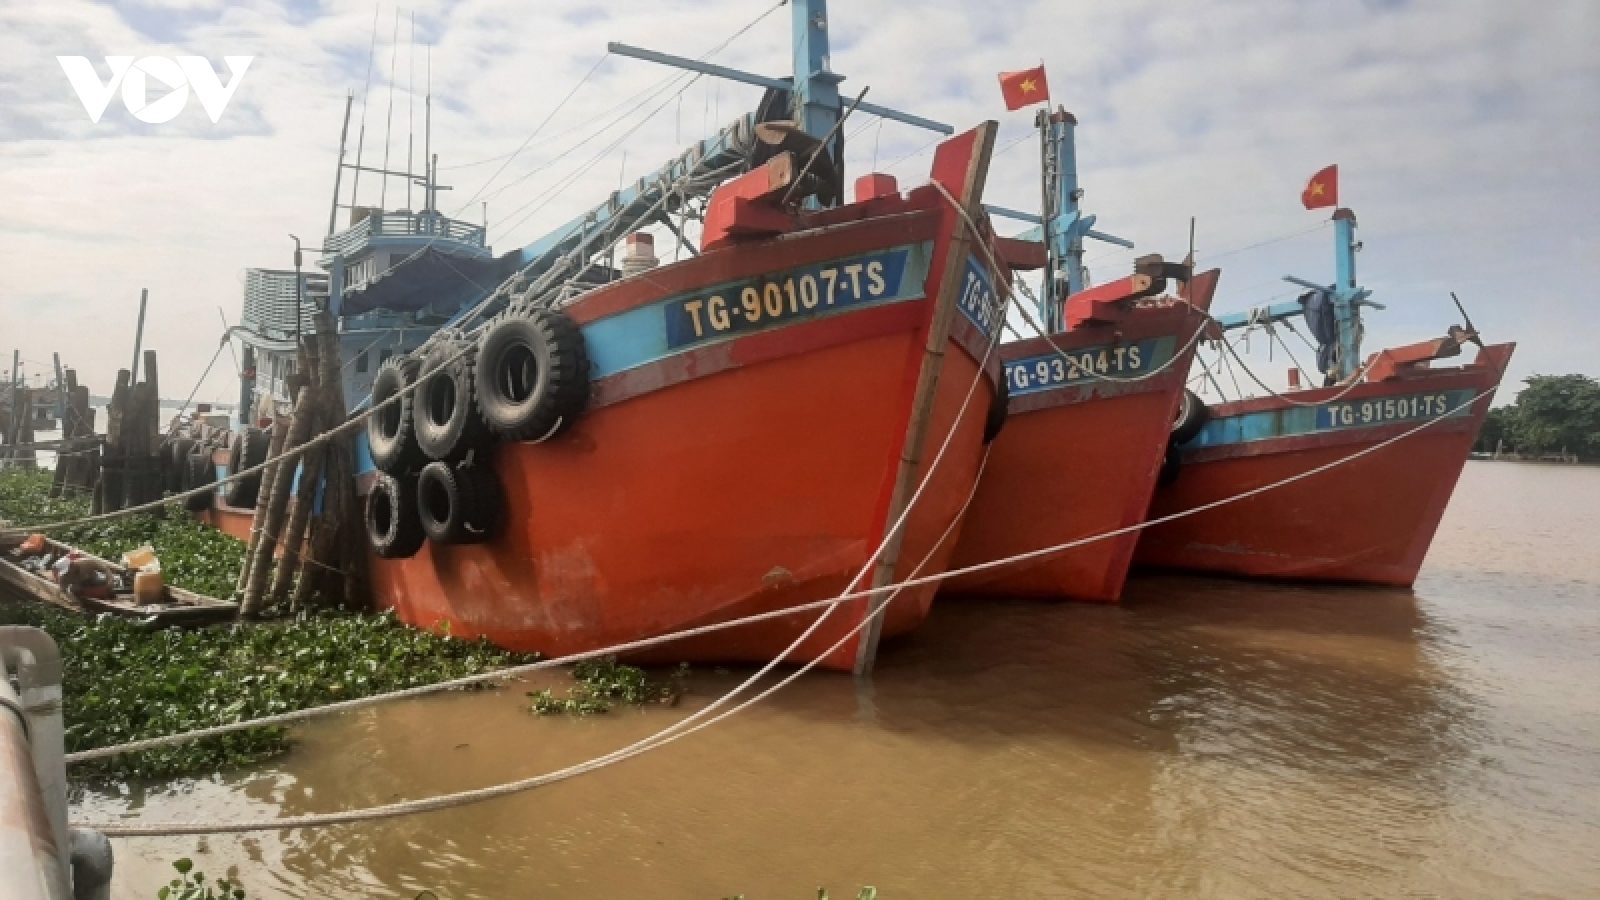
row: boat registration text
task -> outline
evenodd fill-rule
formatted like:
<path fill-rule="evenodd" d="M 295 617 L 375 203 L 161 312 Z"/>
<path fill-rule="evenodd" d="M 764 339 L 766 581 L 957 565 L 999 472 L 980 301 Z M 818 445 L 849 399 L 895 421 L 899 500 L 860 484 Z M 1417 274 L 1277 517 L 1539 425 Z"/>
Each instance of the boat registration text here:
<path fill-rule="evenodd" d="M 903 297 L 904 283 L 912 248 L 904 247 L 890 250 L 737 281 L 671 301 L 664 305 L 667 345 L 673 349 L 774 326 L 792 320 L 804 319 L 835 310 Z"/>
<path fill-rule="evenodd" d="M 1458 391 L 1442 391 L 1433 393 L 1396 396 L 1330 403 L 1317 408 L 1317 429 L 1322 430 L 1379 425 L 1397 422 L 1422 420 L 1441 417 L 1463 410 L 1457 410 L 1470 399 L 1470 392 Z"/>
<path fill-rule="evenodd" d="M 1171 339 L 1150 338 L 1132 343 L 1114 346 L 1106 345 L 1066 351 L 1006 361 L 1005 368 L 1010 392 L 1013 396 L 1047 390 L 1065 385 L 1104 379 L 1124 378 L 1150 372 L 1171 358 Z"/>

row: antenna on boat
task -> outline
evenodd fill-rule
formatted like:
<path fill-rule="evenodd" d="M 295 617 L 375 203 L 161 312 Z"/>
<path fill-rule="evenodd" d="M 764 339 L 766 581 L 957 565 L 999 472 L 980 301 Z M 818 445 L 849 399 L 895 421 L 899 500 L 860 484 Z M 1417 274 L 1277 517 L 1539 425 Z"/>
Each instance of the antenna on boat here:
<path fill-rule="evenodd" d="M 374 19 L 369 47 L 369 57 L 363 93 L 363 107 L 358 136 L 357 156 L 355 166 L 355 174 L 352 181 L 352 194 L 350 207 L 354 208 L 358 201 L 359 182 L 364 149 L 365 121 L 369 102 L 372 65 L 375 53 L 376 32 L 381 5 L 375 5 Z"/>
<path fill-rule="evenodd" d="M 347 90 L 347 100 L 341 132 L 338 159 L 329 220 L 328 235 L 332 236 L 336 229 L 337 211 L 339 207 L 339 196 L 342 173 L 345 167 L 345 154 L 348 129 L 353 101 L 353 92 Z"/>
<path fill-rule="evenodd" d="M 428 160 L 432 159 L 431 148 L 431 45 L 426 52 L 426 61 L 425 128 L 424 164 L 425 170 L 425 188 L 424 209 L 429 213 L 433 212 L 434 197 L 432 188 L 433 170 Z"/>
<path fill-rule="evenodd" d="M 398 42 L 399 9 L 395 10 L 394 27 L 391 43 L 391 61 L 387 78 L 388 84 L 388 100 L 385 133 L 385 145 L 382 166 L 383 173 L 381 183 L 379 209 L 383 210 L 386 206 L 386 191 L 389 174 L 388 168 L 392 129 L 393 103 L 395 64 Z"/>
<path fill-rule="evenodd" d="M 415 42 L 415 12 L 410 12 L 410 43 L 408 53 L 408 85 L 407 89 L 408 111 L 408 131 L 407 174 L 406 183 L 407 189 L 406 210 L 413 211 L 412 201 L 414 141 L 414 64 Z"/>

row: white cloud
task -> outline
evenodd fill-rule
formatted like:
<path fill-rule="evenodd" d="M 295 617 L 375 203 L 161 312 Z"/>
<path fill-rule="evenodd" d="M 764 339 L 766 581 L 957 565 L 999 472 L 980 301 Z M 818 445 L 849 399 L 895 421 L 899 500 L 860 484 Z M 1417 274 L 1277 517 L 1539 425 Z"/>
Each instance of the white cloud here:
<path fill-rule="evenodd" d="M 962 125 L 999 117 L 1005 151 L 991 179 L 991 200 L 1027 209 L 1038 205 L 1030 113 L 1003 113 L 994 74 L 1045 59 L 1055 100 L 1078 114 L 1080 175 L 1103 229 L 1137 240 L 1141 250 L 1183 255 L 1189 215 L 1198 216 L 1200 258 L 1306 229 L 1323 220 L 1296 202 L 1307 175 L 1332 161 L 1341 164 L 1343 199 L 1361 215 L 1362 278 L 1390 308 L 1370 321 L 1373 342 L 1397 343 L 1439 333 L 1455 316 L 1446 292 L 1458 290 L 1489 337 L 1522 341 L 1513 378 L 1532 372 L 1600 371 L 1585 291 L 1600 273 L 1600 231 L 1591 212 L 1600 182 L 1591 157 L 1600 140 L 1600 6 L 1584 0 L 1522 5 L 1476 2 L 1284 4 L 1267 0 L 1170 4 L 1138 0 L 1118 4 L 834 1 L 834 60 L 849 95 L 870 83 L 872 101 Z M 364 4 L 162 2 L 117 10 L 89 3 L 0 3 L 0 352 L 15 344 L 36 360 L 57 349 L 100 391 L 127 362 L 139 288 L 152 290 L 147 344 L 161 351 L 166 394 L 186 392 L 210 358 L 220 329 L 216 306 L 237 317 L 243 268 L 288 264 L 291 232 L 312 241 L 325 230 L 344 91 L 362 92 L 374 7 Z M 767 8 L 763 2 L 686 2 L 646 5 L 471 0 L 416 5 L 418 45 L 431 46 L 435 149 L 445 167 L 447 210 L 464 204 L 501 163 L 447 168 L 511 152 L 615 40 L 684 55 L 700 55 Z M 562 134 L 674 73 L 645 62 L 608 58 L 533 146 L 490 186 L 491 236 L 502 251 L 600 200 L 625 172 L 638 177 L 691 140 L 753 105 L 759 89 L 701 79 L 590 169 L 582 166 L 641 116 L 526 179 L 576 137 Z M 221 123 L 212 125 L 196 102 L 168 127 L 137 124 L 115 100 L 99 126 L 90 124 L 53 57 L 116 54 L 257 57 Z M 1327 230 L 1226 256 L 1219 308 L 1237 308 L 1288 292 L 1278 274 L 1326 277 L 1332 264 Z M 780 76 L 788 71 L 789 9 L 777 10 L 715 58 L 722 63 Z M 930 137 L 908 126 L 861 121 L 848 152 L 855 173 L 914 154 Z M 394 7 L 382 7 L 364 159 L 381 160 Z M 405 160 L 408 19 L 401 21 L 390 165 Z M 225 354 L 201 396 L 231 398 L 234 378 Z M 1117 274 L 1129 256 L 1091 249 L 1096 275 Z M 927 152 L 893 168 L 904 184 L 923 178 Z M 539 213 L 507 235 L 519 206 Z M 415 71 L 420 93 L 429 61 L 419 48 Z"/>

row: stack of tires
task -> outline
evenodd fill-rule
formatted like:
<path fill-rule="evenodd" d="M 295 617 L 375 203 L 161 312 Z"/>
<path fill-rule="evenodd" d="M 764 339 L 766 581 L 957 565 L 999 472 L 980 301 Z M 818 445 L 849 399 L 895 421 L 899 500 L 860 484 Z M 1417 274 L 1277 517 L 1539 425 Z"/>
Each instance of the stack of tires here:
<path fill-rule="evenodd" d="M 379 475 L 366 501 L 365 518 L 369 541 L 380 558 L 407 558 L 419 551 L 425 538 L 441 544 L 479 544 L 495 537 L 504 516 L 504 495 L 489 458 L 496 441 L 543 441 L 565 430 L 587 407 L 589 363 L 580 331 L 566 315 L 550 310 L 513 308 L 496 319 L 473 341 L 447 334 L 437 339 L 418 357 L 391 357 L 377 371 L 370 402 L 376 411 L 366 419 L 369 444 Z"/>
<path fill-rule="evenodd" d="M 177 494 L 215 483 L 217 479 L 211 459 L 212 445 L 206 442 L 175 436 L 164 445 L 161 452 L 161 466 L 163 486 L 167 492 Z M 186 498 L 184 502 L 185 508 L 191 511 L 203 511 L 211 506 L 211 495 L 203 493 Z"/>
<path fill-rule="evenodd" d="M 165 444 L 162 453 L 163 484 L 166 491 L 175 495 L 215 484 L 218 480 L 212 453 L 221 446 L 220 439 L 197 440 L 185 437 L 174 437 Z M 259 465 L 265 461 L 269 442 L 269 435 L 260 429 L 251 428 L 244 432 L 232 434 L 227 445 L 228 453 L 227 473 L 230 477 Z M 223 493 L 224 501 L 230 506 L 248 508 L 255 507 L 261 479 L 258 474 L 246 479 L 227 483 Z M 185 508 L 196 513 L 211 508 L 214 493 L 199 493 L 184 499 Z"/>
<path fill-rule="evenodd" d="M 266 461 L 270 440 L 268 432 L 258 428 L 249 428 L 243 432 L 233 434 L 228 447 L 227 475 L 231 478 L 241 473 L 255 468 Z M 230 506 L 241 508 L 254 508 L 257 503 L 261 482 L 260 472 L 246 478 L 228 482 L 224 488 L 224 501 Z"/>

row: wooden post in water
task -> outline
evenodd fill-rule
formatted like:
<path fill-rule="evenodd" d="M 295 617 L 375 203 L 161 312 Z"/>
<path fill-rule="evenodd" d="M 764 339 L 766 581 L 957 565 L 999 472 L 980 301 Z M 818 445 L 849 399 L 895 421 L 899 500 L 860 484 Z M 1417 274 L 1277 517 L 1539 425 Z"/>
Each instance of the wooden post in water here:
<path fill-rule="evenodd" d="M 160 499 L 162 491 L 157 455 L 157 436 L 160 430 L 159 415 L 159 385 L 157 355 L 154 350 L 143 350 L 144 379 L 136 384 L 131 392 L 129 406 L 125 411 L 122 432 L 126 505 L 132 507 Z"/>
<path fill-rule="evenodd" d="M 62 443 L 58 452 L 56 469 L 50 493 L 51 497 L 74 496 L 85 489 L 92 488 L 95 475 L 92 469 L 91 456 L 97 457 L 93 436 L 92 413 L 88 406 L 88 388 L 78 386 L 75 369 L 64 369 L 58 387 L 63 399 L 61 422 Z"/>
<path fill-rule="evenodd" d="M 125 497 L 124 476 L 126 460 L 123 435 L 131 390 L 131 374 L 129 370 L 119 370 L 111 399 L 108 405 L 108 418 L 104 458 L 95 492 L 94 513 L 112 512 L 122 509 Z"/>
<path fill-rule="evenodd" d="M 31 469 L 35 467 L 36 451 L 33 446 L 34 438 L 32 409 L 33 401 L 33 391 L 25 386 L 13 392 L 13 402 L 21 406 L 13 406 L 14 432 L 13 467 Z"/>
<path fill-rule="evenodd" d="M 18 400 L 18 388 L 20 361 L 20 348 L 14 348 L 13 364 L 10 371 L 9 388 L 9 417 L 4 428 L 0 428 L 0 444 L 13 445 L 17 443 L 19 411 Z M 9 459 L 13 451 L 9 447 L 5 450 L 0 452 L 0 459 Z"/>
<path fill-rule="evenodd" d="M 135 342 L 132 367 L 130 374 L 133 381 L 137 381 L 143 332 L 148 296 L 148 289 L 141 289 L 141 294 L 138 318 L 136 326 Z"/>

